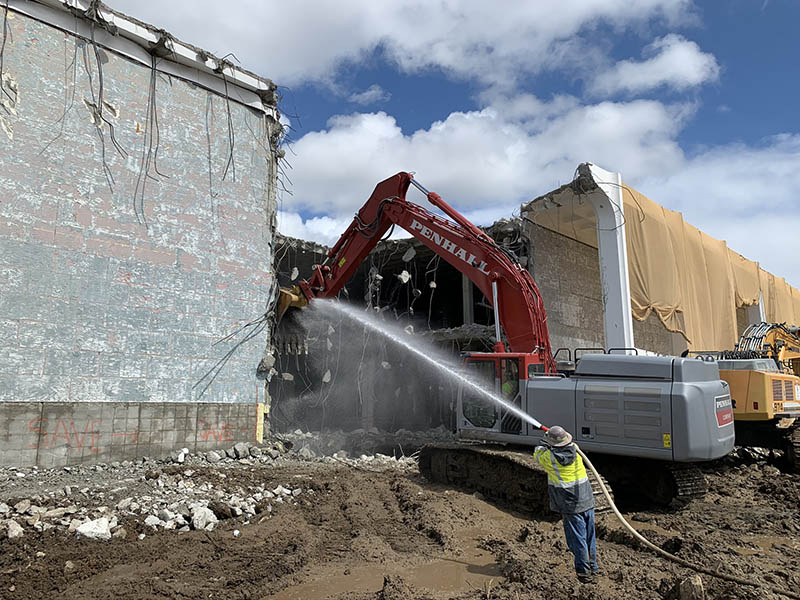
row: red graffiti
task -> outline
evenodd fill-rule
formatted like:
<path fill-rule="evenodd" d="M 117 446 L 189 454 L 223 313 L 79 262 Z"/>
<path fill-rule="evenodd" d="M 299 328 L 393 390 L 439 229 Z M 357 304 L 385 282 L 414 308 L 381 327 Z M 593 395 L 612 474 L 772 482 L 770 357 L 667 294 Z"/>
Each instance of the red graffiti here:
<path fill-rule="evenodd" d="M 233 428 L 231 424 L 227 423 L 218 423 L 216 426 L 210 423 L 206 419 L 202 418 L 199 421 L 198 439 L 205 441 L 212 439 L 217 442 L 228 441 L 234 441 Z"/>
<path fill-rule="evenodd" d="M 71 419 L 58 418 L 52 431 L 48 427 L 48 419 L 33 418 L 29 423 L 28 430 L 38 435 L 38 443 L 30 446 L 34 448 L 54 448 L 59 440 L 63 440 L 67 447 L 81 449 L 85 447 L 92 453 L 100 453 L 98 443 L 102 435 L 96 428 L 101 424 L 102 420 L 87 420 L 81 430 Z"/>

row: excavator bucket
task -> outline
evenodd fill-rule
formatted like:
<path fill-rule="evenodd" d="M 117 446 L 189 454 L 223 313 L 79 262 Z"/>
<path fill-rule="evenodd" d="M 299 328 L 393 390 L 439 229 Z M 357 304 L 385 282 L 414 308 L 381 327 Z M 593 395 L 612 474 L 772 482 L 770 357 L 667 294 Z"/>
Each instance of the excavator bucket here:
<path fill-rule="evenodd" d="M 303 354 L 306 350 L 307 329 L 303 326 L 300 314 L 302 308 L 308 304 L 308 300 L 297 285 L 291 288 L 280 288 L 278 301 L 276 307 L 277 326 L 274 335 L 274 343 L 282 354 Z"/>
<path fill-rule="evenodd" d="M 281 287 L 279 290 L 279 297 L 277 305 L 277 321 L 280 322 L 289 308 L 302 308 L 308 304 L 308 300 L 297 285 L 291 288 L 285 288 Z"/>

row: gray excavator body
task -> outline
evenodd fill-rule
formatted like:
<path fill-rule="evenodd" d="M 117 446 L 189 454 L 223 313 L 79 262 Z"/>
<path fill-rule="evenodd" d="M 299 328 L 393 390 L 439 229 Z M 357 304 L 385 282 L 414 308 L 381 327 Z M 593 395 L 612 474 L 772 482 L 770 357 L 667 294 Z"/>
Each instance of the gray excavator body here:
<path fill-rule="evenodd" d="M 726 383 L 720 380 L 716 363 L 676 357 L 602 354 L 589 354 L 581 358 L 572 377 L 536 375 L 520 382 L 523 393 L 515 400 L 521 409 L 546 425 L 560 425 L 572 433 L 576 442 L 587 452 L 646 458 L 672 462 L 701 462 L 723 457 L 733 449 L 735 435 L 730 394 Z M 523 421 L 516 427 L 477 427 L 465 415 L 465 396 L 462 390 L 458 404 L 458 432 L 461 439 L 501 442 L 525 445 L 539 445 L 544 433 Z M 501 408 L 495 408 L 499 412 L 497 424 L 504 421 Z M 477 402 L 488 402 L 475 397 Z"/>
<path fill-rule="evenodd" d="M 570 377 L 546 375 L 510 368 L 516 359 L 470 356 L 466 364 L 479 372 L 482 362 L 488 377 L 495 376 L 495 390 L 513 404 L 547 426 L 560 425 L 572 433 L 579 446 L 588 453 L 615 490 L 634 491 L 661 505 L 679 506 L 706 493 L 705 479 L 695 463 L 721 458 L 732 450 L 735 436 L 730 394 L 714 363 L 673 357 L 602 354 L 585 354 Z M 430 480 L 471 488 L 524 511 L 545 512 L 546 475 L 532 458 L 532 447 L 541 443 L 544 432 L 507 412 L 482 396 L 461 388 L 457 408 L 457 431 L 462 444 L 423 447 L 419 468 Z M 519 373 L 518 386 L 501 385 L 501 371 Z M 500 370 L 485 364 L 495 360 L 502 365 Z"/>

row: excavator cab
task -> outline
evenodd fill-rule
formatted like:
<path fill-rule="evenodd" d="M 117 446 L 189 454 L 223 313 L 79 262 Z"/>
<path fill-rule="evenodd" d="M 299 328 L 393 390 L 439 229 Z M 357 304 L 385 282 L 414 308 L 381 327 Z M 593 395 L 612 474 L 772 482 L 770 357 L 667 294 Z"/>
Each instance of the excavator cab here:
<path fill-rule="evenodd" d="M 515 353 L 468 353 L 464 355 L 467 375 L 477 383 L 490 390 L 505 401 L 523 410 L 523 397 L 528 377 L 540 373 L 544 374 L 544 366 L 535 354 Z M 467 386 L 462 386 L 458 396 L 459 414 L 465 427 L 478 428 L 510 434 L 522 434 L 523 426 L 519 418 Z"/>

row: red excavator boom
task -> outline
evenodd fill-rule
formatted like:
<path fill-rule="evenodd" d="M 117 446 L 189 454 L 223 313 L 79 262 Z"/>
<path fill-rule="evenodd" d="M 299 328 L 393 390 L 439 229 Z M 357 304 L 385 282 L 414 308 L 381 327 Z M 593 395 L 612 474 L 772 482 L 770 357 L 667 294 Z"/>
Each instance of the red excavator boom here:
<path fill-rule="evenodd" d="M 534 280 L 513 254 L 497 245 L 492 239 L 445 202 L 439 195 L 424 189 L 409 173 L 401 172 L 378 184 L 370 197 L 356 215 L 348 228 L 330 250 L 324 264 L 315 266 L 310 280 L 300 282 L 299 287 L 306 299 L 334 297 L 341 289 L 391 226 L 396 225 L 404 229 L 468 277 L 494 306 L 508 341 L 508 351 L 498 335 L 497 352 L 509 351 L 536 355 L 547 373 L 556 373 L 556 367 L 551 350 L 543 300 Z M 406 199 L 406 192 L 412 184 L 425 194 L 429 202 L 453 220 L 445 219 Z"/>

